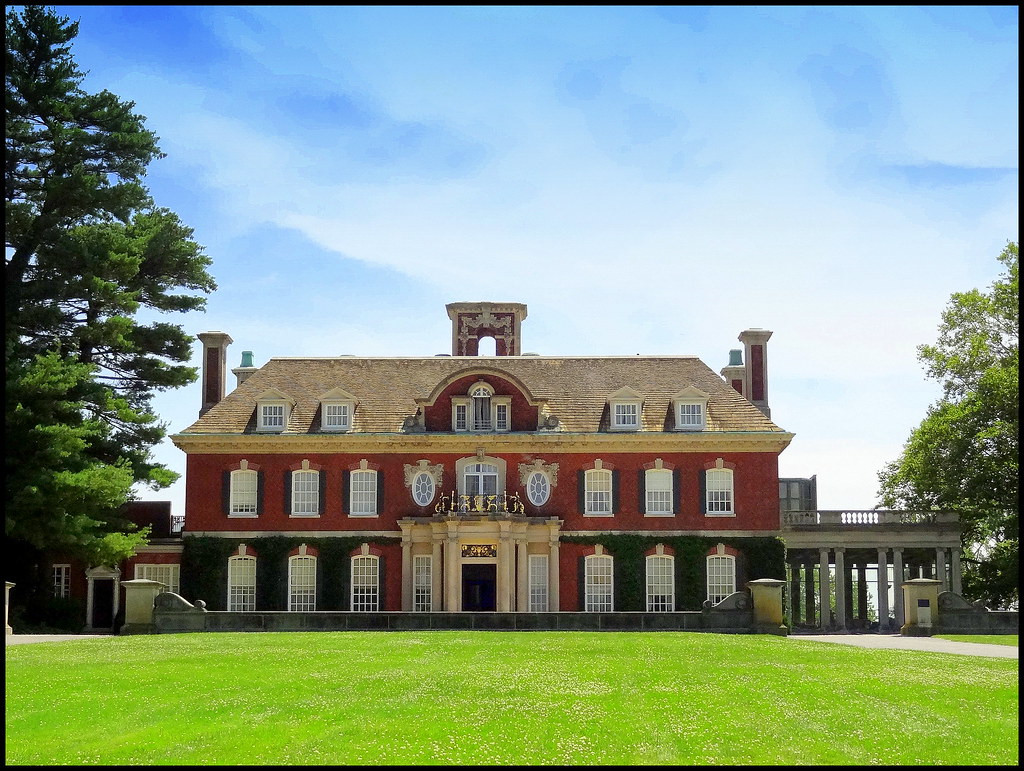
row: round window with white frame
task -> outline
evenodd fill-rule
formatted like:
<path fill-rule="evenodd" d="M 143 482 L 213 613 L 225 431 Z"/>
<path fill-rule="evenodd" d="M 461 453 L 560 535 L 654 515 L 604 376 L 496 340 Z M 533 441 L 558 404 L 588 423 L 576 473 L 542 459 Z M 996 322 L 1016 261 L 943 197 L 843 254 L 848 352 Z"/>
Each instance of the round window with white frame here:
<path fill-rule="evenodd" d="M 422 472 L 415 476 L 411 487 L 413 499 L 416 504 L 420 506 L 426 506 L 433 500 L 436 487 L 434 478 L 430 473 Z"/>
<path fill-rule="evenodd" d="M 542 471 L 534 471 L 529 477 L 527 483 L 527 494 L 531 503 L 536 506 L 540 506 L 546 503 L 550 496 L 551 487 L 549 477 Z"/>

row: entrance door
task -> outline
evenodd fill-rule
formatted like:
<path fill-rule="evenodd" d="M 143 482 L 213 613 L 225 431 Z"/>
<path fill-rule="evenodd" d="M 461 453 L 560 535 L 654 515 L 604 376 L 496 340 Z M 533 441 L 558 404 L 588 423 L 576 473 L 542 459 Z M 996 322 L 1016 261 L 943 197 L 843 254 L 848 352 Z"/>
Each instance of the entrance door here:
<path fill-rule="evenodd" d="M 464 611 L 496 611 L 496 564 L 464 564 L 462 568 L 462 606 Z"/>
<path fill-rule="evenodd" d="M 93 605 L 92 622 L 93 628 L 100 629 L 112 628 L 114 624 L 113 605 L 114 580 L 109 578 L 96 578 L 93 582 Z"/>

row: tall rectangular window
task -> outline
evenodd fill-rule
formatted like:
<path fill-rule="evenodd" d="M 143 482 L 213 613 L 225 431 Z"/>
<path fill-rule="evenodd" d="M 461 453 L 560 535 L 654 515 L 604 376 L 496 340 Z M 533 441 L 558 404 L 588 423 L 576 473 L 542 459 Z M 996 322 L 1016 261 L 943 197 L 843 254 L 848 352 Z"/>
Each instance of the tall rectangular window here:
<path fill-rule="evenodd" d="M 729 469 L 708 469 L 706 473 L 706 514 L 711 515 L 730 515 L 734 513 L 733 506 L 733 472 Z"/>
<path fill-rule="evenodd" d="M 379 610 L 379 589 L 378 576 L 379 562 L 378 557 L 370 555 L 352 557 L 351 572 L 351 585 L 352 589 L 351 606 L 352 611 L 372 612 Z"/>
<path fill-rule="evenodd" d="M 288 610 L 293 612 L 306 611 L 316 611 L 316 558 L 312 556 L 294 556 L 289 558 L 289 593 Z"/>
<path fill-rule="evenodd" d="M 466 431 L 468 427 L 468 405 L 464 404 L 456 404 L 454 407 L 455 418 L 454 419 L 454 430 L 459 431 Z"/>
<path fill-rule="evenodd" d="M 495 431 L 505 431 L 509 430 L 509 405 L 505 404 L 496 404 L 494 408 L 495 416 Z"/>
<path fill-rule="evenodd" d="M 674 558 L 666 555 L 652 555 L 646 559 L 647 612 L 669 612 L 674 610 Z"/>
<path fill-rule="evenodd" d="M 256 514 L 257 510 L 258 484 L 258 475 L 256 471 L 242 470 L 231 471 L 230 478 L 230 514 L 239 515 Z"/>
<path fill-rule="evenodd" d="M 673 488 L 673 478 L 671 470 L 661 469 L 650 469 L 645 472 L 645 515 L 671 515 L 673 510 L 672 502 Z"/>
<path fill-rule="evenodd" d="M 727 556 L 708 556 L 707 561 L 707 599 L 713 603 L 718 603 L 735 592 L 736 581 L 735 576 L 735 557 Z"/>
<path fill-rule="evenodd" d="M 145 579 L 157 581 L 166 585 L 168 591 L 175 593 L 179 593 L 179 586 L 180 566 L 177 564 L 136 564 L 135 569 L 135 579 Z"/>
<path fill-rule="evenodd" d="M 256 563 L 256 558 L 247 556 L 235 556 L 228 559 L 228 611 L 255 611 Z"/>
<path fill-rule="evenodd" d="M 585 514 L 612 515 L 612 474 L 610 470 L 594 469 L 585 472 Z"/>
<path fill-rule="evenodd" d="M 319 514 L 319 491 L 320 475 L 319 471 L 313 470 L 309 471 L 292 471 L 292 516 L 315 516 Z"/>
<path fill-rule="evenodd" d="M 538 554 L 531 554 L 528 561 L 529 583 L 529 612 L 545 612 L 549 611 L 548 586 L 548 555 Z"/>
<path fill-rule="evenodd" d="M 413 560 L 413 611 L 418 612 L 429 612 L 432 608 L 432 557 L 428 555 L 414 555 Z"/>
<path fill-rule="evenodd" d="M 613 612 L 613 564 L 612 557 L 607 555 L 587 556 L 584 561 L 585 567 L 585 612 Z"/>
<path fill-rule="evenodd" d="M 66 598 L 70 597 L 70 573 L 71 569 L 70 564 L 54 564 L 52 567 L 53 589 L 53 597 Z"/>
<path fill-rule="evenodd" d="M 350 516 L 373 516 L 377 514 L 377 472 L 372 470 L 351 471 L 350 478 Z"/>

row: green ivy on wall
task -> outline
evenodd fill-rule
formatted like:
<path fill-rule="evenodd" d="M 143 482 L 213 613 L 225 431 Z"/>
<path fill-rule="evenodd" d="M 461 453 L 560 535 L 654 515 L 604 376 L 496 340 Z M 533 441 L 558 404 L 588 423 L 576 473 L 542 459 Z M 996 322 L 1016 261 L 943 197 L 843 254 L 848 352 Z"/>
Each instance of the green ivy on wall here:
<path fill-rule="evenodd" d="M 609 534 L 598 536 L 564 536 L 560 542 L 588 545 L 602 545 L 614 558 L 614 608 L 623 611 L 644 611 L 646 607 L 646 553 L 660 543 L 674 551 L 676 610 L 700 610 L 706 595 L 706 557 L 709 550 L 722 543 L 739 551 L 741 556 L 737 558 L 737 590 L 747 581 L 762 578 L 785 579 L 785 547 L 781 539 L 774 537 L 745 537 L 653 536 L 630 534 Z"/>
<path fill-rule="evenodd" d="M 365 536 L 312 538 L 306 537 L 271 536 L 254 538 L 224 538 L 185 536 L 183 543 L 180 584 L 182 596 L 191 602 L 202 598 L 209 610 L 227 610 L 227 560 L 236 553 L 243 542 L 257 553 L 256 606 L 257 610 L 287 610 L 288 590 L 288 554 L 303 544 L 318 551 L 317 568 L 317 610 L 349 610 L 350 553 L 367 541 L 373 545 L 399 544 L 401 539 L 390 537 L 369 539 Z"/>

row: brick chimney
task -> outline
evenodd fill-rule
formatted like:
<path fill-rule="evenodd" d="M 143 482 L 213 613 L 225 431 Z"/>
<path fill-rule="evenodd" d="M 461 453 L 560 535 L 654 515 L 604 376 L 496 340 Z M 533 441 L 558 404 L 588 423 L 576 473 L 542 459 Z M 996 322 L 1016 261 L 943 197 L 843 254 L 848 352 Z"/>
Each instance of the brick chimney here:
<path fill-rule="evenodd" d="M 740 394 L 744 394 L 744 390 L 745 368 L 743 364 L 743 351 L 739 349 L 734 349 L 729 351 L 729 364 L 720 371 L 722 376 L 726 381 L 730 385 Z"/>
<path fill-rule="evenodd" d="M 253 365 L 253 351 L 243 351 L 240 366 L 232 369 L 231 371 L 236 377 L 236 388 L 241 385 L 248 377 L 259 369 Z"/>
<path fill-rule="evenodd" d="M 495 341 L 495 352 L 497 356 L 513 356 L 521 354 L 521 321 L 527 317 L 527 305 L 518 303 L 464 302 L 446 304 L 446 309 L 452 322 L 452 356 L 477 356 L 480 338 L 493 337 Z"/>
<path fill-rule="evenodd" d="M 225 391 L 226 365 L 226 351 L 233 339 L 227 334 L 219 331 L 210 331 L 196 335 L 203 344 L 202 369 L 202 405 L 199 413 L 200 417 L 213 406 L 223 399 Z"/>
<path fill-rule="evenodd" d="M 746 363 L 744 373 L 743 394 L 770 419 L 770 409 L 768 404 L 767 355 L 767 342 L 771 337 L 772 331 L 756 328 L 744 330 L 737 338 L 744 345 L 744 359 Z"/>

